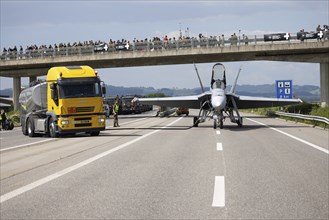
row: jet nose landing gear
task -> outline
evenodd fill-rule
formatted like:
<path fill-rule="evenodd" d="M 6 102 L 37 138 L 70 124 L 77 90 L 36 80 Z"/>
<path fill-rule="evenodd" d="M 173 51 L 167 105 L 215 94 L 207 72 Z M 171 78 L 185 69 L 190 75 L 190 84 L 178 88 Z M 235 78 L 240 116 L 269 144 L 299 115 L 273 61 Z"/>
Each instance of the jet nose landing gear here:
<path fill-rule="evenodd" d="M 213 117 L 214 121 L 213 126 L 214 129 L 217 129 L 217 127 L 220 127 L 218 128 L 223 129 L 223 119 L 218 117 L 219 116 L 215 115 Z"/>

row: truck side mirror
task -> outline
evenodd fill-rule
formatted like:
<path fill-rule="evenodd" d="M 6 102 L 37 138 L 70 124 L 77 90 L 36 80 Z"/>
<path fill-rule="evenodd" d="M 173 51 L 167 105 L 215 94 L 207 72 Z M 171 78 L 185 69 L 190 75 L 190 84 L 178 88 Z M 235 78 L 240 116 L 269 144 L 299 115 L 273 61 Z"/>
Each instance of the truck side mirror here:
<path fill-rule="evenodd" d="M 106 87 L 104 86 L 102 86 L 102 94 L 105 95 L 106 93 Z"/>
<path fill-rule="evenodd" d="M 51 83 L 50 85 L 50 89 L 53 90 L 57 89 L 56 88 L 56 83 Z"/>

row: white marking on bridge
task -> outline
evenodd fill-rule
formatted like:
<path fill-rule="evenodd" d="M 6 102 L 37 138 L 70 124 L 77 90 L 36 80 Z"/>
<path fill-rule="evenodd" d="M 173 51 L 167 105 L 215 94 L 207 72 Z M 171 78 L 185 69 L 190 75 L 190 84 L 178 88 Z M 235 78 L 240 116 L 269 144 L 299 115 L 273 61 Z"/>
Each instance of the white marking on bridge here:
<path fill-rule="evenodd" d="M 108 49 L 108 47 L 106 43 L 104 47 L 105 51 L 109 50 Z"/>

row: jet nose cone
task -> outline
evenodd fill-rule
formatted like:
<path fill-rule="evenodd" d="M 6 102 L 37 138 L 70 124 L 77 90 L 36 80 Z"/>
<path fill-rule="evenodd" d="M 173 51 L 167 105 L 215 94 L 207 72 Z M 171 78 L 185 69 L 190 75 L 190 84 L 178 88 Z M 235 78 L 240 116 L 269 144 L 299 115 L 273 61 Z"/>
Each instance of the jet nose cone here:
<path fill-rule="evenodd" d="M 212 97 L 212 101 L 211 101 L 213 108 L 217 109 L 221 109 L 220 110 L 225 108 L 226 104 L 226 99 L 222 96 L 215 96 L 217 97 Z"/>

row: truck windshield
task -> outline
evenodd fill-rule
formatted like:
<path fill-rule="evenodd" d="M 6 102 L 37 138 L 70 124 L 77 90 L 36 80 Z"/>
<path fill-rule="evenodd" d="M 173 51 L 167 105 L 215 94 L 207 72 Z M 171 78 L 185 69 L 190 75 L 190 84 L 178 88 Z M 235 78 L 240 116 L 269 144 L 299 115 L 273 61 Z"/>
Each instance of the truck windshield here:
<path fill-rule="evenodd" d="M 90 97 L 95 97 L 102 96 L 101 87 L 99 82 L 93 82 L 91 83 L 71 83 L 73 84 L 66 83 L 59 86 L 59 94 L 60 98 L 71 98 Z"/>

